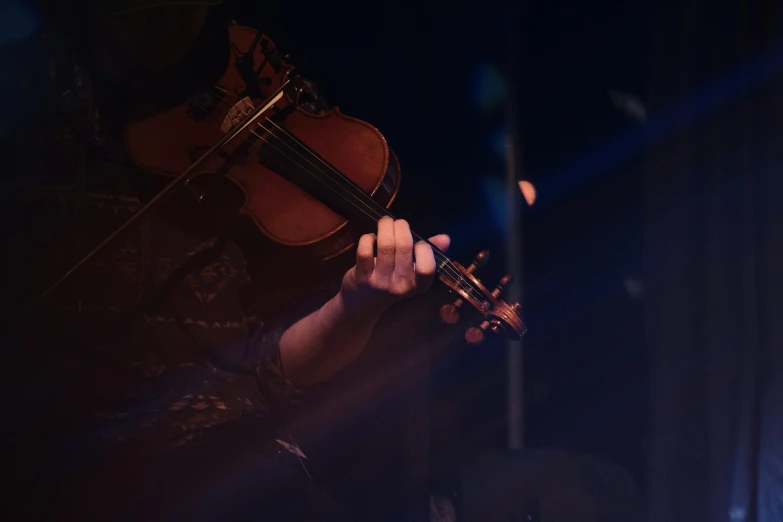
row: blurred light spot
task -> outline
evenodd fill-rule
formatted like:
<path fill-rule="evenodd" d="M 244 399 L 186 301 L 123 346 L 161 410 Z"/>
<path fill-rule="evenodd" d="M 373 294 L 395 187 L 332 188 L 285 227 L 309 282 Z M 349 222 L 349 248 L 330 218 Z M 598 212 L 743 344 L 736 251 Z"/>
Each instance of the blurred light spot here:
<path fill-rule="evenodd" d="M 474 71 L 472 95 L 473 101 L 478 107 L 485 111 L 490 110 L 503 102 L 506 96 L 506 85 L 504 80 L 497 68 L 486 62 L 481 62 Z"/>
<path fill-rule="evenodd" d="M 520 180 L 518 183 L 520 189 L 528 205 L 531 206 L 535 203 L 536 197 L 536 190 L 533 184 L 528 181 L 524 180 Z"/>
<path fill-rule="evenodd" d="M 730 519 L 733 521 L 744 521 L 746 517 L 746 511 L 744 508 L 735 506 L 736 507 L 732 507 L 729 513 Z"/>
<path fill-rule="evenodd" d="M 643 103 L 636 97 L 634 95 L 613 90 L 609 90 L 608 93 L 614 106 L 619 110 L 635 120 L 644 123 L 647 118 L 647 112 Z"/>
<path fill-rule="evenodd" d="M 0 3 L 0 45 L 6 45 L 30 37 L 36 30 L 39 24 L 38 16 L 30 7 L 19 1 L 8 1 Z"/>
<path fill-rule="evenodd" d="M 624 282 L 625 289 L 630 297 L 635 300 L 642 299 L 644 295 L 644 287 L 643 283 L 639 280 L 634 278 L 626 278 Z"/>

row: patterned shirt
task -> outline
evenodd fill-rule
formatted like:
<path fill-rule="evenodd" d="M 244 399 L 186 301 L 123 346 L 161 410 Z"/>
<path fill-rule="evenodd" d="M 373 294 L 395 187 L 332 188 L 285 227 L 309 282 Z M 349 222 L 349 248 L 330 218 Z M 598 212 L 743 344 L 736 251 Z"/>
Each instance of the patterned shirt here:
<path fill-rule="evenodd" d="M 204 213 L 187 193 L 181 192 L 123 234 L 65 285 L 36 308 L 20 331 L 22 340 L 15 350 L 27 354 L 26 369 L 46 376 L 26 383 L 32 388 L 17 405 L 24 412 L 38 407 L 42 425 L 56 425 L 52 438 L 80 444 L 86 438 L 111 446 L 123 445 L 135 451 L 152 452 L 197 444 L 208 437 L 211 428 L 248 416 L 272 420 L 288 411 L 301 395 L 285 378 L 278 351 L 279 336 L 288 322 L 271 326 L 253 305 L 265 298 L 248 266 L 247 253 L 231 234 L 211 225 L 212 216 Z M 97 124 L 95 132 L 82 141 L 68 125 L 57 122 L 15 145 L 18 171 L 5 179 L 0 196 L 5 217 L 3 235 L 7 253 L 6 279 L 6 317 L 12 317 L 21 302 L 30 301 L 32 290 L 42 290 L 130 217 L 169 180 L 142 171 L 129 162 L 116 142 L 106 141 Z M 41 382 L 57 399 L 46 404 L 28 405 L 24 398 L 41 392 Z M 280 446 L 298 455 L 300 449 L 281 439 Z M 309 109 L 319 113 L 326 105 L 318 102 Z M 85 109 L 79 95 L 73 110 Z"/>

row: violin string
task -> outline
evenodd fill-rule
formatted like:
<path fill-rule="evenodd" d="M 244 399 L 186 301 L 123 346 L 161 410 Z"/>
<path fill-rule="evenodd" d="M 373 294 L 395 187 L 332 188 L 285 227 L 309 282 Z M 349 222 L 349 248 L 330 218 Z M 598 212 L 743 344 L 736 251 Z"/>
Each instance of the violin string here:
<path fill-rule="evenodd" d="M 327 179 L 330 179 L 338 183 L 343 182 L 346 189 L 354 190 L 356 194 L 354 197 L 360 200 L 365 199 L 364 206 L 374 206 L 379 216 L 386 215 L 393 218 L 395 217 L 384 207 L 371 198 L 368 198 L 361 188 L 356 185 L 353 181 L 343 175 L 319 156 L 311 151 L 306 145 L 268 118 L 265 119 L 273 125 L 281 132 L 327 168 L 336 174 L 336 178 L 331 177 L 325 172 L 319 169 L 319 173 L 326 175 Z M 264 127 L 261 123 L 256 124 L 269 134 L 276 138 L 312 166 L 318 168 L 302 154 L 286 143 L 273 131 Z M 433 251 L 442 256 L 447 261 L 451 261 L 442 253 L 436 247 Z M 216 84 L 215 88 L 227 94 L 232 94 Z M 424 241 L 424 238 L 413 232 L 414 239 Z M 240 108 L 237 109 L 244 115 L 247 114 Z M 256 137 L 260 138 L 262 137 L 255 132 Z"/>
<path fill-rule="evenodd" d="M 338 182 L 343 181 L 350 189 L 355 191 L 368 201 L 368 203 L 376 207 L 376 211 L 382 215 L 387 215 L 393 218 L 395 217 L 384 207 L 371 198 L 368 198 L 362 189 L 356 185 L 353 181 L 347 178 L 319 156 L 311 151 L 307 145 L 303 143 L 284 129 L 268 118 L 265 119 L 277 128 L 281 132 L 335 174 L 337 178 L 331 178 Z M 276 135 L 274 132 L 261 126 L 261 124 L 257 124 L 284 144 L 295 153 L 296 151 Z M 215 84 L 215 88 L 227 94 L 231 94 L 225 89 Z M 414 232 L 414 239 L 424 241 L 423 238 Z M 434 251 L 439 253 L 447 260 L 449 259 L 441 252 L 436 247 Z M 297 154 L 307 161 L 303 154 L 299 153 Z M 320 173 L 327 174 L 327 178 L 329 178 L 328 174 L 318 169 Z M 240 108 L 237 109 L 244 115 L 244 111 Z M 312 166 L 318 168 L 312 162 L 308 161 Z M 255 135 L 260 138 L 258 134 Z M 226 100 L 221 100 L 227 102 Z"/>
<path fill-rule="evenodd" d="M 340 196 L 362 213 L 377 220 L 385 214 L 392 215 L 373 200 L 369 200 L 378 208 L 374 209 L 359 197 L 342 187 L 346 195 L 352 195 L 354 199 L 372 212 L 367 212 L 333 187 L 328 185 L 322 178 L 309 170 L 269 142 L 265 137 L 250 131 L 265 144 L 272 148 L 306 173 Z M 473 286 L 473 282 L 465 278 L 452 261 L 435 247 L 433 249 L 434 257 L 440 258 L 440 267 L 446 275 L 450 276 L 452 282 L 459 283 L 460 288 L 469 292 L 472 297 L 480 301 L 484 300 L 483 295 Z M 266 117 L 266 120 L 282 131 L 293 141 L 298 143 L 300 147 L 336 173 L 339 179 L 352 183 L 317 155 L 312 153 L 307 146 Z M 265 127 L 261 123 L 257 124 L 269 135 L 275 138 L 318 170 L 320 174 L 325 175 L 327 179 L 333 182 L 338 181 L 319 169 L 302 154 L 289 145 L 272 130 Z M 353 185 L 354 190 L 358 191 L 365 199 L 367 195 L 357 186 Z M 417 234 L 413 233 L 417 240 L 424 240 Z M 219 98 L 223 102 L 234 107 L 226 100 Z M 222 91 L 229 94 L 227 90 L 217 87 Z M 239 112 L 245 114 L 242 109 L 238 108 Z M 252 140 L 244 138 L 253 145 Z M 257 146 L 256 150 L 261 150 L 261 146 Z"/>
<path fill-rule="evenodd" d="M 470 292 L 471 296 L 481 301 L 484 299 L 481 295 L 477 293 L 470 282 L 464 278 L 458 270 L 448 262 L 440 262 L 440 267 L 443 272 L 448 275 L 453 282 L 460 283 L 460 287 Z M 377 220 L 383 215 L 367 205 L 360 198 L 352 197 L 356 202 L 350 200 L 349 197 L 343 196 L 344 200 L 351 204 L 360 211 L 369 216 Z M 265 144 L 273 148 L 292 163 L 307 173 L 323 183 L 321 179 L 283 151 L 267 141 L 265 137 L 259 136 Z M 271 136 L 276 138 L 288 147 L 288 145 L 275 134 L 274 131 L 265 127 L 261 124 L 259 126 Z M 441 257 L 446 258 L 441 253 L 439 256 L 435 248 L 433 251 L 435 258 Z M 348 196 L 353 196 L 349 191 L 342 191 Z M 299 157 L 309 162 L 303 155 L 298 153 Z M 329 187 L 335 192 L 340 194 L 335 188 Z M 321 170 L 320 174 L 325 174 Z M 289 146 L 295 153 L 295 150 Z"/>
<path fill-rule="evenodd" d="M 459 287 L 470 293 L 471 297 L 483 302 L 484 298 L 476 289 L 471 281 L 464 278 L 464 277 L 447 257 L 435 248 L 433 249 L 434 257 L 441 258 L 439 263 L 441 270 L 452 278 L 452 282 L 459 283 Z M 362 205 L 364 209 L 344 195 L 342 196 L 344 200 L 351 204 L 361 212 L 368 216 L 377 220 L 384 215 L 384 214 L 366 204 L 362 199 L 353 194 L 347 190 L 342 191 L 348 196 L 352 196 L 355 201 Z M 318 176 L 286 154 L 286 153 L 267 141 L 264 137 L 254 133 L 266 144 L 288 159 L 292 163 L 314 178 L 318 180 L 336 193 L 341 194 L 334 188 L 329 186 Z M 270 135 L 285 145 L 301 158 L 309 163 L 318 170 L 320 174 L 325 175 L 328 180 L 335 181 L 330 176 L 319 169 L 303 155 L 299 153 L 278 136 L 272 129 L 265 128 L 263 124 L 258 125 Z M 418 234 L 413 234 L 421 240 L 422 240 Z M 364 192 L 360 193 L 364 196 Z"/>
<path fill-rule="evenodd" d="M 306 161 L 328 180 L 334 183 L 339 181 L 348 182 L 348 186 L 334 188 L 327 183 L 319 176 L 289 156 L 283 151 L 271 143 L 263 136 L 253 131 L 250 132 L 262 140 L 263 144 L 271 147 L 294 165 L 341 197 L 363 214 L 376 220 L 385 215 L 393 217 L 388 211 L 366 195 L 363 191 L 350 180 L 346 178 L 316 154 L 312 153 L 307 146 L 268 118 L 265 120 L 273 125 L 311 156 L 337 174 L 337 179 L 324 172 L 274 132 L 274 129 L 267 128 L 261 123 L 256 124 L 265 132 L 276 139 L 305 161 Z M 464 291 L 469 292 L 471 296 L 481 302 L 485 297 L 474 287 L 473 282 L 465 278 L 449 258 L 436 247 L 433 249 L 434 257 L 439 260 L 439 265 L 446 275 Z M 350 200 L 347 196 L 351 196 L 362 205 L 360 206 Z M 349 187 L 361 194 L 361 198 L 356 194 L 351 194 Z M 219 86 L 214 86 L 226 94 L 232 94 Z M 217 99 L 233 107 L 228 101 L 221 97 Z M 424 240 L 418 234 L 412 233 L 416 240 Z M 368 205 L 362 198 L 366 198 L 377 208 Z M 254 145 L 253 141 L 245 136 L 245 140 Z M 246 115 L 242 109 L 238 108 L 239 112 Z M 260 145 L 255 149 L 262 150 Z M 343 194 L 337 189 L 342 189 Z M 214 103 L 213 107 L 217 108 Z"/>
<path fill-rule="evenodd" d="M 337 180 L 345 181 L 345 192 L 361 203 L 373 213 L 365 213 L 377 219 L 384 214 L 393 217 L 387 210 L 372 199 L 366 196 L 364 192 L 349 179 L 345 178 L 342 174 L 316 154 L 312 153 L 307 146 L 278 125 L 273 120 L 265 119 L 273 125 L 281 132 L 314 158 L 331 170 L 337 175 Z M 307 159 L 303 153 L 297 151 L 277 135 L 273 130 L 267 128 L 262 124 L 258 124 L 262 129 L 282 143 L 301 158 L 309 163 L 328 179 L 334 180 L 334 178 Z M 463 279 L 461 274 L 453 264 L 449 258 L 435 247 L 433 250 L 434 256 L 442 261 L 441 268 L 445 269 L 447 268 L 451 269 Z M 412 231 L 413 238 L 418 241 L 426 241 L 420 236 Z M 464 282 L 470 284 L 469 280 Z M 372 205 L 367 204 L 371 201 Z M 353 195 L 350 191 L 354 191 Z M 302 166 L 297 163 L 297 166 Z"/>
<path fill-rule="evenodd" d="M 326 173 L 319 169 L 320 173 L 326 175 L 328 179 L 335 181 L 345 181 L 347 187 L 357 192 L 356 198 L 359 199 L 358 194 L 366 198 L 366 196 L 360 187 L 356 186 L 350 179 L 346 178 L 337 170 L 317 155 L 310 153 L 314 158 L 331 170 L 337 175 L 337 179 L 331 177 Z M 297 138 L 289 133 L 274 122 L 274 121 L 267 119 L 267 121 L 276 127 L 291 140 L 295 142 L 306 151 L 310 152 L 305 144 L 301 143 Z M 266 132 L 276 138 L 314 167 L 318 167 L 283 141 L 275 132 L 258 124 Z M 452 261 L 445 254 L 435 247 L 433 250 L 436 257 L 440 257 L 444 265 L 452 265 L 451 268 L 458 272 Z M 370 198 L 366 199 L 376 207 L 376 212 L 380 215 L 376 216 L 364 213 L 376 218 L 385 214 L 394 217 L 389 211 Z M 413 232 L 412 235 L 418 241 L 425 241 L 421 236 Z M 219 90 L 227 94 L 232 94 L 221 87 L 216 85 L 215 89 Z M 219 100 L 233 107 L 234 106 L 224 99 L 220 98 Z M 252 134 L 266 142 L 262 136 L 256 133 Z M 323 183 L 324 182 L 309 172 L 308 173 Z M 238 110 L 244 115 L 244 111 L 240 108 Z M 297 163 L 297 167 L 303 167 Z M 246 141 L 252 143 L 251 139 Z M 364 206 L 368 206 L 365 201 Z M 290 157 L 287 158 L 292 161 Z"/>
<path fill-rule="evenodd" d="M 305 157 L 302 153 L 297 151 L 277 135 L 273 129 L 269 129 L 259 123 L 258 126 L 264 130 L 267 134 L 275 138 L 297 155 L 314 167 L 329 180 L 333 182 L 343 181 L 349 185 L 342 188 L 346 194 L 350 195 L 370 212 L 367 212 L 354 202 L 350 201 L 336 189 L 330 186 L 319 176 L 309 170 L 269 142 L 266 138 L 252 131 L 251 132 L 265 144 L 273 148 L 292 163 L 333 191 L 364 214 L 377 220 L 384 215 L 393 216 L 386 209 L 370 198 L 359 188 L 316 154 L 312 153 L 307 146 L 267 117 L 266 120 L 282 132 L 290 139 L 317 160 L 326 166 L 337 175 L 337 180 L 324 172 Z M 471 291 L 472 297 L 479 299 L 483 299 L 476 291 L 471 281 L 466 279 L 448 257 L 435 247 L 433 249 L 434 257 L 439 260 L 440 268 L 449 275 L 456 278 L 455 283 L 462 283 L 460 287 Z M 216 85 L 215 88 L 227 94 L 231 94 L 226 90 Z M 414 232 L 414 239 L 423 241 L 423 238 Z M 374 209 L 361 198 L 369 200 L 376 208 Z M 222 97 L 218 99 L 233 107 L 229 102 Z M 351 194 L 349 188 L 355 190 L 358 194 Z M 242 109 L 238 107 L 240 113 L 245 114 Z M 261 150 L 260 145 L 256 150 Z M 245 139 L 252 144 L 251 140 Z"/>

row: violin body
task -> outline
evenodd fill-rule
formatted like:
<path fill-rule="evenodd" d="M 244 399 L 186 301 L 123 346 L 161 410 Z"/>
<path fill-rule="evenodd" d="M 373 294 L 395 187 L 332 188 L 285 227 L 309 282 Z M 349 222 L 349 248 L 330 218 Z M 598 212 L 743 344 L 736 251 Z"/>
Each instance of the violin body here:
<path fill-rule="evenodd" d="M 398 162 L 382 134 L 370 124 L 344 115 L 336 108 L 319 115 L 303 109 L 303 99 L 311 93 L 278 52 L 270 40 L 251 27 L 231 26 L 228 66 L 215 88 L 157 115 L 127 124 L 124 141 L 130 158 L 147 171 L 176 178 L 144 208 L 148 209 L 183 179 L 187 183 L 196 175 L 224 176 L 238 186 L 245 195 L 240 212 L 248 216 L 266 236 L 279 245 L 308 249 L 317 259 L 328 260 L 348 250 L 362 233 L 374 230 L 380 217 L 385 216 L 399 189 L 400 171 Z M 456 324 L 463 309 L 477 310 L 482 320 L 479 325 L 469 328 L 464 336 L 469 343 L 482 343 L 486 332 L 503 332 L 517 340 L 527 330 L 520 316 L 520 304 L 504 302 L 500 297 L 513 278 L 506 274 L 491 291 L 474 274 L 487 260 L 489 251 L 482 251 L 466 268 L 432 246 L 440 280 L 458 296 L 454 303 L 441 306 L 440 317 L 445 323 Z M 425 239 L 412 231 L 414 241 Z"/>
<path fill-rule="evenodd" d="M 128 124 L 125 129 L 125 147 L 131 159 L 146 171 L 174 177 L 184 171 L 211 145 L 222 137 L 230 118 L 238 119 L 246 112 L 240 101 L 248 97 L 258 104 L 281 86 L 290 67 L 278 56 L 273 43 L 251 27 L 229 26 L 230 54 L 227 68 L 216 89 L 150 118 Z M 260 145 L 264 137 L 256 133 L 244 140 L 236 139 L 204 164 L 198 175 L 220 175 L 229 179 L 241 189 L 245 197 L 241 212 L 249 217 L 266 236 L 280 245 L 306 248 L 319 259 L 330 259 L 349 249 L 361 232 L 349 225 L 349 221 L 294 183 L 270 162 L 259 161 L 258 151 L 253 142 Z M 384 208 L 389 208 L 397 193 L 400 180 L 399 162 L 381 133 L 370 124 L 343 114 L 336 107 L 325 114 L 312 114 L 290 99 L 281 125 Z M 290 155 L 305 166 L 308 158 L 298 158 L 294 152 L 278 144 L 279 154 Z"/>

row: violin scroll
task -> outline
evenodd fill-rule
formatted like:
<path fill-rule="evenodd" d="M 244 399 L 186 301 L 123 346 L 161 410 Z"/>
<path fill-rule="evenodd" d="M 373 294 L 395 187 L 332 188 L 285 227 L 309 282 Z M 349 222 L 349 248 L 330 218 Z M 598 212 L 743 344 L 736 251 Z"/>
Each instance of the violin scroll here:
<path fill-rule="evenodd" d="M 452 266 L 471 284 L 468 286 L 455 282 L 449 278 L 441 276 L 442 281 L 460 296 L 453 304 L 445 304 L 440 309 L 440 314 L 442 321 L 448 324 L 456 324 L 459 320 L 461 307 L 467 302 L 482 314 L 483 319 L 479 325 L 469 328 L 465 334 L 466 341 L 470 344 L 478 344 L 484 341 L 487 331 L 494 333 L 504 332 L 514 340 L 518 340 L 527 330 L 520 316 L 521 305 L 517 303 L 508 303 L 500 299 L 501 294 L 513 280 L 513 276 L 508 274 L 501 278 L 494 290 L 490 291 L 475 277 L 474 272 L 485 264 L 489 256 L 489 250 L 479 252 L 472 263 L 466 268 L 453 261 Z"/>

